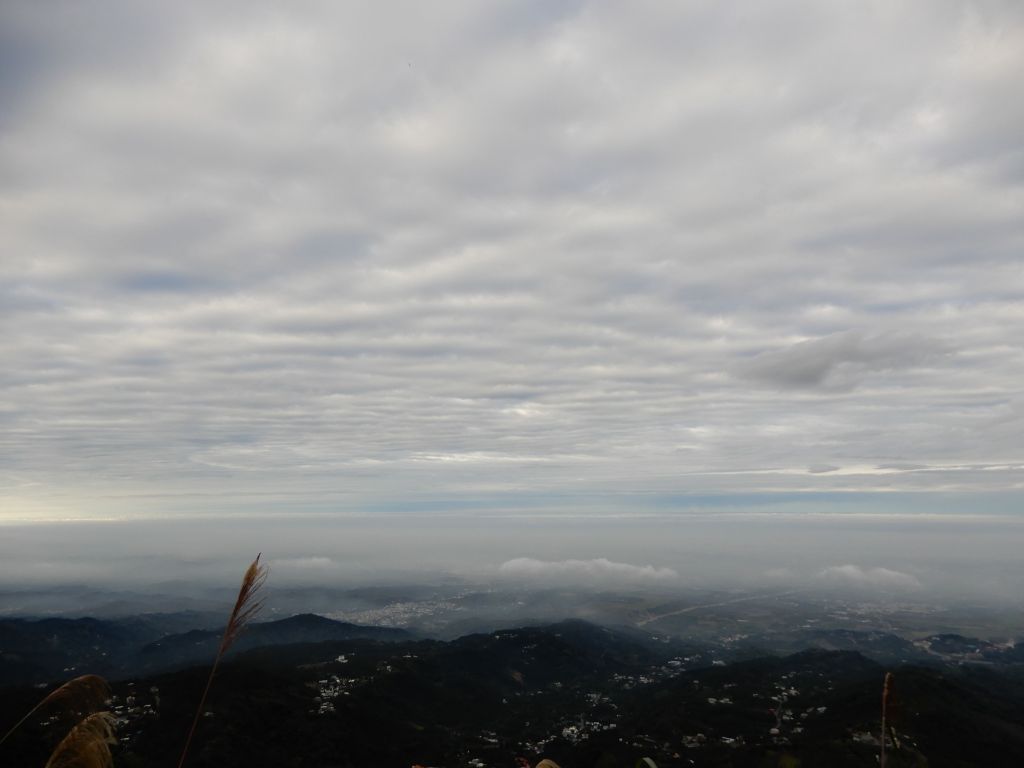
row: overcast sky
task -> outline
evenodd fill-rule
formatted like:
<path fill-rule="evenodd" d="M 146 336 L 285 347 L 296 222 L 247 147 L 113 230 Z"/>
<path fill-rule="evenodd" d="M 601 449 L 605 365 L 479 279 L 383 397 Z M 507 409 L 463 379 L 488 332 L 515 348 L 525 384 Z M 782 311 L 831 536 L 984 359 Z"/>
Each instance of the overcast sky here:
<path fill-rule="evenodd" d="M 1013 513 L 1024 498 L 1024 97 L 1024 3 L 1008 2 L 652 2 L 166 3 L 6 0 L 0 6 L 0 511 L 3 521 L 345 512 L 612 514 L 646 509 Z"/>

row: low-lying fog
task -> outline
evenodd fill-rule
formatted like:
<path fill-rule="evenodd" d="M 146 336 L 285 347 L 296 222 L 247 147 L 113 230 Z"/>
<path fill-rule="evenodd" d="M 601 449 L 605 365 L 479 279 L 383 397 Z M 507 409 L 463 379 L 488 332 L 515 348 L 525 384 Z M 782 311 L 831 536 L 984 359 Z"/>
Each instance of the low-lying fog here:
<path fill-rule="evenodd" d="M 337 589 L 376 584 L 426 584 L 452 578 L 474 584 L 611 588 L 669 592 L 685 587 L 773 589 L 851 590 L 888 595 L 967 598 L 982 601 L 1017 601 L 1024 592 L 1024 521 L 1008 516 L 901 516 L 782 514 L 690 514 L 680 515 L 570 518 L 535 517 L 399 516 L 63 523 L 7 526 L 0 530 L 0 612 L 26 611 L 26 589 L 72 586 L 195 596 L 234 587 L 245 566 L 258 551 L 270 566 L 274 587 L 316 587 Z M 152 611 L 173 610 L 173 606 L 154 605 Z"/>

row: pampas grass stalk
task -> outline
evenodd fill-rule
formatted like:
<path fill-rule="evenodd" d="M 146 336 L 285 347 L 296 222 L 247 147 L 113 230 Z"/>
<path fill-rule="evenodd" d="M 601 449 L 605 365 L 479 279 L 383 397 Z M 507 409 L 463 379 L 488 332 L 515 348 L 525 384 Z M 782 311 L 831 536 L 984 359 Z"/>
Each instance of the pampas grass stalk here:
<path fill-rule="evenodd" d="M 260 591 L 268 575 L 267 567 L 259 563 L 261 552 L 248 568 L 243 578 L 239 593 L 225 629 L 204 690 L 198 706 L 177 767 L 182 768 L 185 763 L 192 739 L 204 709 L 206 700 L 219 664 L 222 658 L 239 636 L 250 621 L 264 607 Z"/>
<path fill-rule="evenodd" d="M 97 675 L 87 674 L 68 681 L 46 696 L 0 738 L 0 745 L 25 722 L 36 713 L 53 705 L 61 705 L 67 710 L 75 713 L 79 718 L 92 713 L 104 706 L 110 697 L 110 690 L 106 680 Z"/>
<path fill-rule="evenodd" d="M 113 762 L 110 746 L 117 743 L 114 732 L 115 717 L 109 712 L 97 712 L 85 718 L 73 728 L 54 750 L 44 768 L 112 768 Z"/>
<path fill-rule="evenodd" d="M 892 673 L 886 672 L 884 680 L 882 696 L 881 721 L 881 739 L 880 768 L 885 768 L 886 762 L 886 722 L 887 708 L 891 689 Z"/>

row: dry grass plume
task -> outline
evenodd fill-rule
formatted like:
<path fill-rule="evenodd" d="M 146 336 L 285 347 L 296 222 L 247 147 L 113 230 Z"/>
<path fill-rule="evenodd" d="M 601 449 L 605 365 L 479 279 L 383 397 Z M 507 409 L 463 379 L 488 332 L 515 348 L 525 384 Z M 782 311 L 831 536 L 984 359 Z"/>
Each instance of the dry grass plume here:
<path fill-rule="evenodd" d="M 118 743 L 114 734 L 115 717 L 109 712 L 98 712 L 88 716 L 75 726 L 54 750 L 44 768 L 111 768 L 114 761 L 109 747 Z"/>
<path fill-rule="evenodd" d="M 193 736 L 203 712 L 208 694 L 221 659 L 237 639 L 250 621 L 263 608 L 263 599 L 260 591 L 268 575 L 268 568 L 260 563 L 261 552 L 248 568 L 243 578 L 237 599 L 225 629 L 204 690 L 199 703 L 178 764 L 178 768 L 184 766 Z"/>
<path fill-rule="evenodd" d="M 886 738 L 887 740 L 886 721 L 887 711 L 891 689 L 892 673 L 888 671 L 885 675 L 882 696 L 881 719 L 881 729 L 880 768 L 885 768 L 886 762 Z"/>
<path fill-rule="evenodd" d="M 0 745 L 27 720 L 38 712 L 52 710 L 59 707 L 61 714 L 73 717 L 76 721 L 105 707 L 110 697 L 110 688 L 105 679 L 96 675 L 88 674 L 73 679 L 63 684 L 45 697 L 0 738 Z"/>

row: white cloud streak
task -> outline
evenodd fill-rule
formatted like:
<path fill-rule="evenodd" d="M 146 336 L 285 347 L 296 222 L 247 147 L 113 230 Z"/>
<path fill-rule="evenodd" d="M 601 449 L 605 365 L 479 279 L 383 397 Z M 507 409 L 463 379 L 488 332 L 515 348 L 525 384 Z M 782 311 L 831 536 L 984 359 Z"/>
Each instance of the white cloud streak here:
<path fill-rule="evenodd" d="M 498 569 L 499 576 L 516 581 L 539 581 L 547 583 L 579 585 L 632 585 L 648 583 L 662 584 L 678 580 L 679 574 L 673 569 L 648 565 L 637 565 L 600 558 L 583 560 L 573 559 L 558 561 L 547 561 L 524 557 L 507 560 Z"/>
<path fill-rule="evenodd" d="M 866 569 L 856 565 L 848 564 L 837 566 L 832 566 L 825 569 L 818 574 L 819 579 L 833 586 L 860 588 L 907 590 L 920 589 L 922 585 L 915 576 L 902 572 L 881 567 L 870 568 Z"/>

